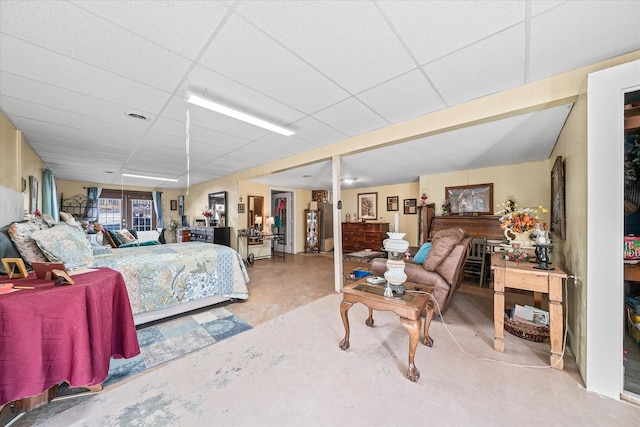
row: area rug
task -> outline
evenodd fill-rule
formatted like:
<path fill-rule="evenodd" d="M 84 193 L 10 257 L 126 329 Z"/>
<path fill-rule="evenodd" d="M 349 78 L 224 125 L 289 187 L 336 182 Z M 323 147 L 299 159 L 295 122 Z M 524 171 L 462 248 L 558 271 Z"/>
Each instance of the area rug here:
<path fill-rule="evenodd" d="M 220 341 L 252 328 L 250 325 L 224 308 L 215 308 L 210 310 L 191 315 L 181 317 L 139 329 L 137 333 L 141 352 L 138 356 L 128 359 L 111 359 L 110 367 L 108 376 L 104 383 L 105 388 L 125 379 Z"/>

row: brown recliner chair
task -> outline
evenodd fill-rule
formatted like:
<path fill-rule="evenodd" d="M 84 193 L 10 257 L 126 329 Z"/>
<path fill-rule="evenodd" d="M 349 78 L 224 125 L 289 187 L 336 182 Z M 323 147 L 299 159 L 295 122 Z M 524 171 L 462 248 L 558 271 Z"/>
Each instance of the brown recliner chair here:
<path fill-rule="evenodd" d="M 458 228 L 452 228 L 439 231 L 433 236 L 431 249 L 424 263 L 420 264 L 405 261 L 405 272 L 407 276 L 407 281 L 434 288 L 434 297 L 437 302 L 434 308 L 434 315 L 438 315 L 446 310 L 450 304 L 454 294 L 460 285 L 463 277 L 463 267 L 470 251 L 472 238 L 468 236 L 465 230 Z M 374 275 L 383 276 L 386 270 L 386 259 L 374 259 L 371 266 L 371 270 Z"/>

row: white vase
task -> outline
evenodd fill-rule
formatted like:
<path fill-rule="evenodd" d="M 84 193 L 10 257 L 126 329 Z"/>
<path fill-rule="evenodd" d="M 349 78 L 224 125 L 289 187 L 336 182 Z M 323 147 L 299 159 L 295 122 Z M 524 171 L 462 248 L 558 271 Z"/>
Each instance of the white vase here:
<path fill-rule="evenodd" d="M 209 217 L 205 216 L 204 219 L 205 217 L 205 226 L 209 227 L 210 225 L 210 221 Z"/>
<path fill-rule="evenodd" d="M 510 226 L 504 230 L 504 236 L 508 241 L 511 246 L 514 243 L 518 243 L 522 247 L 532 247 L 533 243 L 530 237 L 530 231 L 518 232 L 513 231 Z"/>

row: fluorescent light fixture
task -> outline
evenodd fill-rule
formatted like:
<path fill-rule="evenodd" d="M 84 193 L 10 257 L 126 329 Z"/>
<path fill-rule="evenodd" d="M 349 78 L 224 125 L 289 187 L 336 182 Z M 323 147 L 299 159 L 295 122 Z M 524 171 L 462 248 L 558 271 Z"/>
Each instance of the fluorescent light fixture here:
<path fill-rule="evenodd" d="M 186 91 L 186 102 L 211 110 L 248 123 L 286 136 L 291 136 L 296 132 L 294 132 L 266 121 L 230 108 L 203 97 L 195 94 L 189 91 Z"/>
<path fill-rule="evenodd" d="M 122 173 L 123 178 L 124 177 L 129 177 L 146 179 L 157 180 L 163 181 L 178 182 L 178 179 L 166 178 L 161 177 L 157 177 L 141 175 Z"/>

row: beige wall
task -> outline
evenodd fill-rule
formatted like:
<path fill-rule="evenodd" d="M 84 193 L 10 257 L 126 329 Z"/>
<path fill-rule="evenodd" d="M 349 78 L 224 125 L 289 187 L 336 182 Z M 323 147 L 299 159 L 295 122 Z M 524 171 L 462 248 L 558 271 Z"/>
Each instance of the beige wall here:
<path fill-rule="evenodd" d="M 402 184 L 354 189 L 348 189 L 342 188 L 342 216 L 341 221 L 345 221 L 347 212 L 351 215 L 351 220 L 354 221 L 357 210 L 357 195 L 360 193 L 367 193 L 376 192 L 378 199 L 378 216 L 383 218 L 382 222 L 389 223 L 389 230 L 394 232 L 394 215 L 399 213 L 399 224 L 400 232 L 406 233 L 404 239 L 408 241 L 410 245 L 415 246 L 418 242 L 418 215 L 410 214 L 405 215 L 403 212 L 403 199 L 419 199 L 420 195 L 418 182 Z M 387 211 L 387 197 L 398 196 L 399 200 L 399 211 Z"/>
<path fill-rule="evenodd" d="M 567 301 L 565 305 L 569 314 L 568 325 L 569 336 L 572 349 L 581 372 L 586 374 L 586 341 L 587 297 L 586 293 L 587 273 L 587 119 L 587 95 L 582 93 L 576 102 L 561 133 L 555 148 L 548 162 L 549 176 L 556 156 L 562 156 L 564 161 L 565 181 L 566 240 L 551 237 L 554 245 L 552 255 L 566 271 L 580 278 L 577 286 L 569 279 L 567 286 Z"/>
<path fill-rule="evenodd" d="M 33 150 L 24 138 L 22 133 L 11 124 L 4 114 L 0 113 L 0 186 L 19 192 L 23 193 L 24 211 L 29 210 L 30 203 L 29 182 L 29 177 L 34 176 L 40 182 L 38 194 L 38 206 L 42 207 L 42 173 L 44 165 L 40 158 Z M 22 182 L 23 178 L 26 182 L 26 190 L 22 192 Z"/>
<path fill-rule="evenodd" d="M 534 207 L 543 206 L 548 208 L 550 203 L 550 179 L 546 178 L 548 171 L 548 161 L 529 162 L 513 165 L 508 165 L 429 175 L 420 176 L 420 187 L 429 197 L 429 201 L 436 204 L 436 214 L 441 215 L 441 207 L 445 199 L 445 188 L 451 186 L 493 183 L 494 212 L 501 209 L 496 207 L 496 204 L 504 203 L 509 196 L 513 197 L 521 207 Z M 549 217 L 548 213 L 542 219 L 548 222 Z"/>

